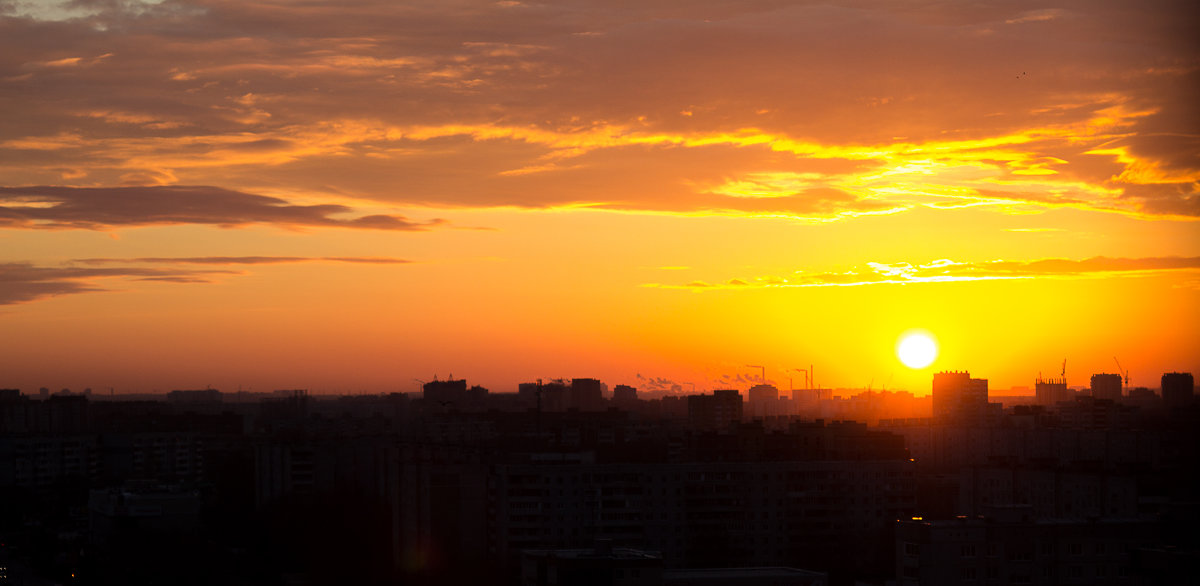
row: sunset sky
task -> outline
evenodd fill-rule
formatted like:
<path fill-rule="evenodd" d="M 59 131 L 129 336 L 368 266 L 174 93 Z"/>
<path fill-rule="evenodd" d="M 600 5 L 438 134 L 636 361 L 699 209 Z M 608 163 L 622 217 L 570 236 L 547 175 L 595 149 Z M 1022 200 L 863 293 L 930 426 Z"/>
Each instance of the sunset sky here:
<path fill-rule="evenodd" d="M 821 386 L 903 389 L 928 394 L 933 371 L 966 369 L 998 389 L 1032 385 L 1039 372 L 1085 385 L 1090 374 L 1128 368 L 1133 386 L 1156 387 L 1163 371 L 1200 371 L 1200 13 L 1194 1 L 962 2 L 609 1 L 175 0 L 0 1 L 0 387 L 142 391 L 194 388 L 344 392 L 416 391 L 421 380 L 452 375 L 503 393 L 535 378 L 594 377 L 611 384 L 746 389 L 761 373 L 782 389 L 801 386 L 810 363 Z M 932 333 L 941 351 L 932 365 L 915 371 L 896 359 L 896 341 L 913 328 Z"/>

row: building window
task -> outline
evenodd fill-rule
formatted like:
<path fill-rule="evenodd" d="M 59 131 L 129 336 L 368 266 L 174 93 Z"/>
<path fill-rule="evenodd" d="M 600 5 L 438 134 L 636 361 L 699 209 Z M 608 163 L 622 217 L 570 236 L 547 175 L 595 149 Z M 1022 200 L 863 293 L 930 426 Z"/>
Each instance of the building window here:
<path fill-rule="evenodd" d="M 918 544 L 905 542 L 904 547 L 904 552 L 906 556 L 910 556 L 915 557 L 919 556 L 920 552 L 920 548 Z"/>
<path fill-rule="evenodd" d="M 976 549 L 975 545 L 971 544 L 972 545 L 961 545 L 961 557 L 976 557 Z"/>

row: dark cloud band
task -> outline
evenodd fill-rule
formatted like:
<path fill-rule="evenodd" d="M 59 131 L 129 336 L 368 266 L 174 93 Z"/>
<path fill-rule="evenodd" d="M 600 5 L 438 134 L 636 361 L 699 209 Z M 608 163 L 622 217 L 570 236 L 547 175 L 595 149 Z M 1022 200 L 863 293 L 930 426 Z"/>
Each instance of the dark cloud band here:
<path fill-rule="evenodd" d="M 24 303 L 62 295 L 108 291 L 97 282 L 108 279 L 178 283 L 209 283 L 216 276 L 243 274 L 244 271 L 230 268 L 207 268 L 309 262 L 330 262 L 387 265 L 408 264 L 409 260 L 385 257 L 363 257 L 214 256 L 204 257 L 87 258 L 74 260 L 69 266 L 39 266 L 26 262 L 14 262 L 0 263 L 0 305 Z M 131 266 L 139 264 L 168 265 L 155 267 Z M 203 264 L 206 268 L 194 268 Z"/>
<path fill-rule="evenodd" d="M 352 208 L 337 204 L 297 205 L 282 199 L 208 186 L 176 186 L 107 187 L 70 187 L 52 186 L 0 187 L 0 227 L 38 229 L 85 229 L 98 230 L 120 227 L 184 224 L 212 225 L 231 228 L 255 224 L 267 224 L 288 227 L 329 227 L 405 231 L 421 231 L 444 224 L 442 218 L 421 222 L 394 215 L 369 215 L 346 219 L 337 216 L 355 213 Z"/>

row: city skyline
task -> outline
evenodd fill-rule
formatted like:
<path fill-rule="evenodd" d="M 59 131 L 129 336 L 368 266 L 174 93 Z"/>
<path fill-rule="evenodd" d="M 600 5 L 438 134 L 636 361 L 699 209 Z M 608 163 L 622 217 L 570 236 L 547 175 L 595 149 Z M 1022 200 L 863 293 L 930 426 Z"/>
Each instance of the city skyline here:
<path fill-rule="evenodd" d="M 971 376 L 970 369 L 950 369 L 931 372 L 925 389 L 896 388 L 875 384 L 874 379 L 864 386 L 827 386 L 807 378 L 807 369 L 794 369 L 801 375 L 799 380 L 784 373 L 783 381 L 754 374 L 727 377 L 708 386 L 697 386 L 694 382 L 659 379 L 637 375 L 635 381 L 614 381 L 579 375 L 542 377 L 507 382 L 497 387 L 487 387 L 465 377 L 455 377 L 452 372 L 443 377 L 435 375 L 427 379 L 412 379 L 409 386 L 377 392 L 364 390 L 337 390 L 280 387 L 252 388 L 240 386 L 230 389 L 216 388 L 211 385 L 196 388 L 177 386 L 145 390 L 108 387 L 53 388 L 44 386 L 33 388 L 13 388 L 8 390 L 29 397 L 70 396 L 160 398 L 179 393 L 218 394 L 231 397 L 243 395 L 250 397 L 288 396 L 297 393 L 313 396 L 336 397 L 406 395 L 422 398 L 430 385 L 461 384 L 463 391 L 470 387 L 488 395 L 515 395 L 523 393 L 526 386 L 569 385 L 574 381 L 593 381 L 597 390 L 603 389 L 603 399 L 615 398 L 614 388 L 623 387 L 643 397 L 686 396 L 723 391 L 754 391 L 759 388 L 770 389 L 776 398 L 790 400 L 802 396 L 803 391 L 820 391 L 829 395 L 812 395 L 833 399 L 843 399 L 871 393 L 902 393 L 918 399 L 933 397 L 939 377 L 944 375 Z M 1030 384 L 1002 388 L 990 384 L 986 374 L 980 376 L 988 397 L 1009 399 L 1040 397 L 1038 389 L 1044 384 L 1059 386 L 1070 394 L 1059 400 L 1073 399 L 1079 390 L 1089 397 L 1099 384 L 1102 394 L 1095 397 L 1117 400 L 1148 392 L 1162 399 L 1160 381 L 1169 376 L 1193 376 L 1190 372 L 1173 370 L 1162 373 L 1151 382 L 1133 384 L 1126 373 L 1097 372 L 1086 376 L 1083 383 L 1068 380 L 1064 372 L 1058 376 L 1038 374 Z M 753 400 L 751 392 L 742 399 Z"/>
<path fill-rule="evenodd" d="M 984 575 L 997 584 L 1176 584 L 1189 577 L 1196 558 L 1197 404 L 1192 374 L 1164 373 L 1161 394 L 1136 390 L 1123 395 L 1118 375 L 1091 378 L 1091 393 L 1074 393 L 1060 377 L 1037 382 L 1037 396 L 989 401 L 989 383 L 972 372 L 935 372 L 931 399 L 896 393 L 863 393 L 843 402 L 815 389 L 788 401 L 767 385 L 682 396 L 645 397 L 620 384 L 606 400 L 601 380 L 587 378 L 524 384 L 516 395 L 497 395 L 458 379 L 424 383 L 422 396 L 391 394 L 317 397 L 300 390 L 246 395 L 199 389 L 113 400 L 77 395 L 32 396 L 0 388 L 0 449 L 10 457 L 0 471 L 0 566 L 14 582 L 66 580 L 81 584 L 240 583 L 265 584 L 592 584 L 678 586 L 703 582 L 821 586 L 943 585 L 977 581 Z"/>
<path fill-rule="evenodd" d="M 1162 372 L 1200 372 L 1200 119 L 1193 101 L 1200 85 L 1197 6 L 1188 2 L 945 3 L 655 2 L 618 8 L 595 2 L 239 2 L 187 0 L 84 3 L 0 1 L 0 355 L 1 387 L 147 392 L 195 388 L 308 389 L 318 393 L 412 392 L 420 380 L 454 375 L 500 392 L 539 378 L 593 376 L 611 384 L 661 384 L 710 389 L 764 375 L 779 388 L 801 387 L 808 368 L 825 388 L 887 388 L 928 395 L 933 372 L 968 369 L 997 388 L 1032 387 L 1040 372 L 1084 386 L 1092 374 L 1128 371 L 1131 386 L 1156 388 Z M 913 330 L 930 334 L 937 356 L 902 358 L 897 348 Z"/>

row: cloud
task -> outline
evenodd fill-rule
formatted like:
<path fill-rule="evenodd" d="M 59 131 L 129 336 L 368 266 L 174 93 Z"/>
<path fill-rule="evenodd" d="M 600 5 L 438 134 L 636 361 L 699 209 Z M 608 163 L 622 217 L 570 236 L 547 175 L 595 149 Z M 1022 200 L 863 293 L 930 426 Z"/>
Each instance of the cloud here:
<path fill-rule="evenodd" d="M 769 276 L 746 279 L 730 279 L 721 284 L 710 284 L 699 280 L 681 285 L 649 283 L 644 287 L 696 290 L 884 285 L 995 280 L 1056 278 L 1101 278 L 1113 276 L 1148 276 L 1175 273 L 1200 272 L 1200 257 L 1168 257 L 1122 258 L 1094 257 L 1081 260 L 1054 258 L 1026 261 L 958 262 L 946 259 L 935 260 L 927 264 L 916 265 L 906 262 L 888 263 L 868 262 L 866 271 L 856 267 L 843 272 L 812 273 L 798 271 L 787 277 Z"/>
<path fill-rule="evenodd" d="M 207 257 L 149 257 L 127 258 L 92 258 L 74 259 L 73 263 L 92 265 L 141 263 L 164 264 L 196 264 L 241 265 L 274 264 L 310 262 L 339 262 L 363 264 L 405 264 L 413 262 L 405 259 L 386 257 L 306 257 L 284 256 L 209 256 Z"/>
<path fill-rule="evenodd" d="M 401 216 L 371 215 L 354 218 L 340 218 L 336 216 L 354 213 L 350 207 L 335 204 L 295 205 L 282 199 L 205 186 L 106 187 L 102 188 L 33 186 L 29 187 L 0 187 L 0 227 L 39 229 L 83 229 L 100 230 L 119 227 L 183 224 L 214 225 L 227 228 L 258 224 L 268 224 L 286 227 L 334 227 L 410 231 L 424 230 L 446 223 L 440 219 L 416 223 Z"/>
<path fill-rule="evenodd" d="M 387 265 L 408 264 L 410 260 L 386 257 L 305 257 L 283 256 L 213 256 L 205 257 L 86 258 L 73 260 L 66 266 L 39 266 L 26 262 L 14 262 L 0 263 L 0 305 L 25 303 L 62 295 L 110 291 L 99 283 L 106 279 L 120 279 L 134 282 L 141 281 L 179 283 L 211 283 L 213 277 L 245 274 L 244 271 L 227 268 L 192 268 L 187 265 L 235 266 L 314 262 L 328 262 Z M 150 267 L 128 266 L 140 264 L 175 265 L 168 267 Z"/>
<path fill-rule="evenodd" d="M 1195 3 L 968 3 L 871 1 L 848 3 L 725 2 L 651 3 L 614 11 L 608 3 L 402 3 L 365 0 L 287 5 L 271 2 L 59 2 L 45 9 L 10 8 L 0 39 L 0 77 L 22 102 L 1 112 L 0 172 L 10 184 L 116 185 L 129 182 L 229 186 L 242 192 L 308 192 L 312 186 L 390 204 L 442 207 L 590 207 L 652 213 L 774 215 L 827 221 L 933 206 L 945 208 L 986 206 L 1000 213 L 1066 207 L 1153 217 L 1199 218 L 1197 151 Z M 363 228 L 409 229 L 403 218 L 369 216 L 341 223 Z"/>
<path fill-rule="evenodd" d="M 46 267 L 21 262 L 0 263 L 0 305 L 28 302 L 61 295 L 104 291 L 108 290 L 94 283 L 99 279 L 128 278 L 139 280 L 155 280 L 175 282 L 204 283 L 209 281 L 206 276 L 237 273 L 229 270 L 191 270 L 123 267 L 115 268 Z"/>
<path fill-rule="evenodd" d="M 1010 25 L 1034 22 L 1041 22 L 1053 20 L 1063 16 L 1065 11 L 1058 9 L 1039 9 L 1026 12 L 1016 17 L 1006 20 L 1005 23 Z"/>

